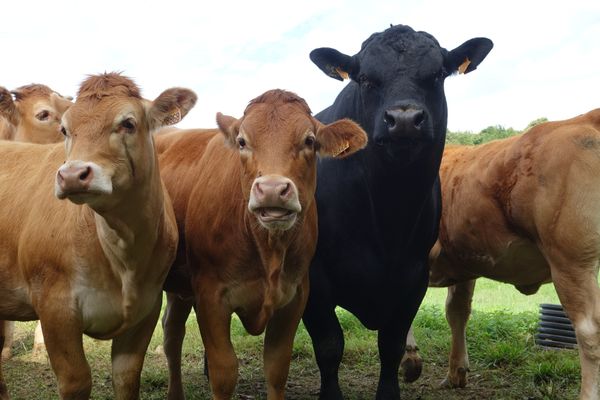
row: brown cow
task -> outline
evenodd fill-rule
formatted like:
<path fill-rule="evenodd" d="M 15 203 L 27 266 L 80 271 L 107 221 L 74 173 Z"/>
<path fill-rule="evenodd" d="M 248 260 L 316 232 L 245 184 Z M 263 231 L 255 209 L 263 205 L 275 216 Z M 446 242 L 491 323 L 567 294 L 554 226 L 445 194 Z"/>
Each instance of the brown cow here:
<path fill-rule="evenodd" d="M 139 380 L 145 353 L 160 311 L 163 281 L 174 258 L 178 235 L 171 203 L 160 178 L 152 131 L 177 120 L 174 116 L 184 116 L 196 101 L 195 94 L 187 89 L 168 89 L 152 102 L 142 99 L 138 88 L 131 80 L 115 73 L 88 77 L 81 86 L 76 103 L 63 115 L 61 131 L 66 137 L 64 144 L 44 145 L 3 142 L 0 148 L 0 318 L 11 320 L 40 320 L 51 365 L 57 377 L 60 396 L 64 399 L 88 399 L 91 391 L 91 373 L 83 352 L 82 333 L 100 339 L 112 339 L 113 385 L 116 399 L 135 399 L 139 397 Z M 8 399 L 7 389 L 0 375 L 0 400 Z M 0 329 L 0 346 L 4 340 Z M 69 202 L 58 201 L 67 198 Z"/>
<path fill-rule="evenodd" d="M 63 141 L 64 137 L 59 130 L 62 114 L 72 105 L 71 98 L 64 97 L 43 84 L 29 84 L 21 87 L 11 92 L 0 86 L 0 139 L 37 143 L 53 143 Z M 10 359 L 14 328 L 14 322 L 7 322 L 5 327 L 6 333 L 5 341 L 0 357 Z M 42 350 L 44 346 L 41 327 L 38 322 L 35 333 L 34 352 Z"/>
<path fill-rule="evenodd" d="M 64 140 L 59 128 L 62 115 L 72 104 L 71 99 L 64 97 L 43 84 L 30 84 L 9 92 L 4 88 L 0 87 L 0 139 L 37 143 L 55 143 Z M 15 98 L 13 102 L 12 94 Z"/>
<path fill-rule="evenodd" d="M 351 120 L 341 120 L 325 126 L 313 118 L 305 101 L 294 94 L 274 89 L 251 101 L 240 119 L 217 114 L 218 130 L 170 132 L 157 137 L 157 146 L 166 150 L 160 155 L 161 173 L 172 197 L 179 228 L 185 243 L 180 243 L 181 254 L 168 277 L 165 288 L 169 292 L 164 321 L 164 348 L 168 358 L 170 374 L 168 399 L 184 399 L 181 383 L 180 357 L 187 316 L 194 305 L 207 357 L 213 399 L 231 399 L 237 381 L 238 363 L 230 338 L 231 314 L 236 313 L 249 333 L 257 336 L 266 330 L 264 342 L 264 359 L 268 399 L 283 399 L 294 336 L 308 296 L 308 267 L 314 252 L 317 238 L 317 217 L 315 200 L 317 155 L 344 158 L 365 146 L 367 138 L 363 130 Z"/>
<path fill-rule="evenodd" d="M 598 372 L 600 364 L 600 292 L 597 281 L 600 252 L 600 108 L 568 120 L 540 124 L 521 135 L 476 146 L 455 146 L 446 148 L 440 171 L 442 184 L 443 208 L 439 238 L 431 253 L 430 286 L 449 287 L 445 313 L 452 331 L 452 343 L 446 385 L 454 387 L 466 386 L 469 365 L 466 346 L 466 326 L 470 313 L 475 280 L 481 276 L 512 284 L 524 294 L 534 294 L 543 283 L 553 282 L 561 302 L 574 325 L 579 346 L 582 376 L 580 399 L 598 400 Z"/>

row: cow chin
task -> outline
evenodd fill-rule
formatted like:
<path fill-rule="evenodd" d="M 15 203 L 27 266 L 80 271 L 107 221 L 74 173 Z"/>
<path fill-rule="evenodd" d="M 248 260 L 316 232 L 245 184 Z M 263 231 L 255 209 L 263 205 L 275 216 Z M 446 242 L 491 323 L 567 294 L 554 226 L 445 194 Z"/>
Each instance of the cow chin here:
<path fill-rule="evenodd" d="M 257 208 L 252 211 L 260 224 L 266 229 L 270 231 L 287 231 L 297 222 L 297 212 L 285 208 L 265 207 Z"/>

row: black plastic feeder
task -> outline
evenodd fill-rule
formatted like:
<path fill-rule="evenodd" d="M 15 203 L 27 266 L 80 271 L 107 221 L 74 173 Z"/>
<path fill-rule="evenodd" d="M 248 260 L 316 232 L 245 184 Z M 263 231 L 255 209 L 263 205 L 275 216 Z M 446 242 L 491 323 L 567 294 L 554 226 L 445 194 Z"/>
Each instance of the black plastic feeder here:
<path fill-rule="evenodd" d="M 565 313 L 561 305 L 553 304 L 540 304 L 540 320 L 537 332 L 535 336 L 535 343 L 545 348 L 560 349 L 573 349 L 577 348 L 577 342 L 575 332 L 571 322 Z"/>

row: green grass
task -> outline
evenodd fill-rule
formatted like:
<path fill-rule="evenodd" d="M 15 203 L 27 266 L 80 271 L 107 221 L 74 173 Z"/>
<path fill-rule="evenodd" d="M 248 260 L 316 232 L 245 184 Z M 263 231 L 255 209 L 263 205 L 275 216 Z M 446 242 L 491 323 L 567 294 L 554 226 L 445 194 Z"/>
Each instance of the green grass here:
<path fill-rule="evenodd" d="M 447 289 L 430 289 L 415 320 L 415 335 L 425 361 L 423 374 L 416 383 L 401 385 L 403 399 L 503 399 L 552 400 L 577 398 L 579 387 L 579 363 L 576 351 L 551 351 L 541 349 L 534 344 L 533 337 L 536 328 L 540 303 L 558 303 L 553 285 L 544 285 L 536 296 L 524 296 L 511 286 L 481 279 L 476 286 L 471 320 L 468 329 L 468 345 L 471 367 L 468 388 L 456 390 L 439 389 L 438 385 L 445 375 L 450 344 L 450 335 L 443 311 Z M 340 309 L 338 314 L 345 331 L 346 349 L 340 372 L 340 382 L 348 400 L 374 398 L 379 370 L 376 333 L 363 328 L 352 315 Z M 45 355 L 37 356 L 31 354 L 34 323 L 17 325 L 17 338 L 14 347 L 15 357 L 4 364 L 5 376 L 13 400 L 26 399 L 57 399 L 56 385 L 54 376 Z M 262 365 L 262 337 L 253 337 L 245 334 L 240 322 L 234 318 L 232 333 L 240 364 L 240 375 L 236 399 L 265 399 Z M 296 337 L 286 399 L 316 399 L 319 387 L 319 374 L 315 363 L 309 336 L 301 325 Z M 202 374 L 203 350 L 196 323 L 193 317 L 188 320 L 183 352 L 183 378 L 187 399 L 211 399 L 207 381 Z M 167 370 L 165 356 L 155 350 L 162 342 L 162 329 L 158 325 L 149 348 L 142 377 L 141 399 L 165 399 L 167 387 Z M 110 364 L 110 343 L 85 338 L 86 353 L 93 372 L 93 399 L 112 399 Z"/>

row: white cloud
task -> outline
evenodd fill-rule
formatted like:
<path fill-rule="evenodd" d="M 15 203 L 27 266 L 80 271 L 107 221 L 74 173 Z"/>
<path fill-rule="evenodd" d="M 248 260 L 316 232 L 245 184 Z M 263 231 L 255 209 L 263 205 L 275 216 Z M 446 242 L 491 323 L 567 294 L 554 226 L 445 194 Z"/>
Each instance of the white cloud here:
<path fill-rule="evenodd" d="M 391 24 L 403 23 L 434 35 L 444 47 L 451 49 L 476 36 L 487 36 L 495 42 L 495 48 L 474 73 L 450 78 L 446 85 L 449 108 L 449 129 L 477 131 L 496 124 L 521 128 L 535 118 L 564 119 L 599 106 L 595 89 L 600 87 L 600 55 L 596 44 L 600 33 L 600 2 L 576 0 L 567 3 L 511 0 L 502 2 L 465 1 L 461 2 L 380 0 L 370 1 L 315 1 L 291 2 L 270 0 L 257 2 L 239 1 L 204 2 L 179 0 L 161 1 L 128 1 L 106 0 L 100 3 L 73 1 L 14 1 L 3 4 L 3 22 L 0 27 L 4 58 L 0 65 L 0 85 L 10 88 L 33 82 L 44 83 L 64 94 L 74 95 L 80 82 L 89 74 L 114 70 L 123 71 L 141 86 L 146 97 L 153 98 L 169 86 L 187 86 L 198 92 L 200 102 L 181 125 L 187 127 L 214 127 L 214 114 L 219 111 L 239 116 L 250 99 L 271 88 L 279 87 L 294 91 L 306 98 L 315 113 L 329 105 L 344 85 L 325 76 L 309 61 L 308 54 L 315 47 L 332 47 L 353 55 L 371 33 L 385 29 Z"/>

